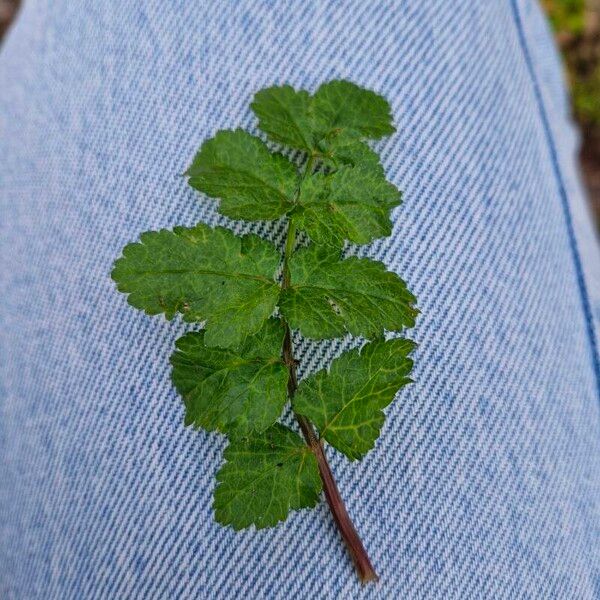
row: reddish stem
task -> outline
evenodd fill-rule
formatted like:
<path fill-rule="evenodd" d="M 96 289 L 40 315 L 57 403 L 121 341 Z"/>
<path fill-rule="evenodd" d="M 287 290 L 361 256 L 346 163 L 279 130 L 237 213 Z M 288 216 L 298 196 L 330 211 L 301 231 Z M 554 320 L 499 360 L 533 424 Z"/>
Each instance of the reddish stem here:
<path fill-rule="evenodd" d="M 359 577 L 362 583 L 379 580 L 367 553 L 347 511 L 338 489 L 322 445 L 310 421 L 304 416 L 294 413 L 307 443 L 315 454 L 327 501 L 338 529 L 346 545 L 348 551 L 354 563 Z M 288 394 L 291 401 L 298 387 L 297 374 L 297 364 L 293 354 L 293 346 L 290 327 L 284 320 L 286 330 L 283 346 L 283 357 L 289 371 L 288 386 Z M 289 262 L 295 246 L 296 228 L 295 223 L 292 219 L 289 223 L 284 254 L 282 284 L 283 290 L 291 285 L 291 278 Z M 302 179 L 311 174 L 313 166 L 314 156 L 310 156 L 305 167 Z M 295 196 L 300 190 L 299 186 Z"/>
<path fill-rule="evenodd" d="M 336 524 L 356 568 L 358 576 L 362 583 L 378 580 L 378 576 L 371 563 L 367 552 L 360 538 L 348 513 L 334 478 L 322 445 L 310 421 L 303 416 L 295 413 L 296 418 L 307 443 L 315 454 L 327 501 Z M 297 388 L 296 362 L 293 356 L 293 351 L 290 328 L 286 325 L 286 331 L 283 349 L 283 356 L 289 370 L 288 391 L 289 397 L 293 398 Z"/>

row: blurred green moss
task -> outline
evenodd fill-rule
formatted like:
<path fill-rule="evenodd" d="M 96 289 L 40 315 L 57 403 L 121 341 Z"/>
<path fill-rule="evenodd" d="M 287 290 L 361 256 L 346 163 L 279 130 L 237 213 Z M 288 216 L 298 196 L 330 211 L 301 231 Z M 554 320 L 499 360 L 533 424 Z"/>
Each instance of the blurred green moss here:
<path fill-rule="evenodd" d="M 572 99 L 575 116 L 583 126 L 600 129 L 600 54 L 597 49 L 598 41 L 586 35 L 586 21 L 585 0 L 543 0 L 542 3 L 547 12 L 563 52 L 571 87 Z"/>
<path fill-rule="evenodd" d="M 600 127 L 600 66 L 596 66 L 591 75 L 584 78 L 572 78 L 572 94 L 575 113 L 579 120 L 584 124 L 595 127 Z"/>
<path fill-rule="evenodd" d="M 543 0 L 542 4 L 546 10 L 555 31 L 560 35 L 578 36 L 583 34 L 585 27 L 585 19 L 584 14 L 585 4 L 585 0 Z"/>

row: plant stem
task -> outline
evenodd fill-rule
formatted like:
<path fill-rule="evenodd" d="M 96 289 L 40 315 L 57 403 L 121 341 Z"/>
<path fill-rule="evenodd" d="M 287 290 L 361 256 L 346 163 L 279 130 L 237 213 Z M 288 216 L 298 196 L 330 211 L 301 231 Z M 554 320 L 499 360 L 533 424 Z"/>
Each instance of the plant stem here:
<path fill-rule="evenodd" d="M 367 553 L 348 513 L 335 481 L 321 442 L 309 420 L 305 417 L 294 412 L 296 418 L 307 444 L 312 450 L 316 458 L 326 498 L 336 524 L 356 568 L 358 576 L 362 583 L 379 580 Z M 288 368 L 289 373 L 288 386 L 288 397 L 292 400 L 298 387 L 297 374 L 297 364 L 293 354 L 293 346 L 291 329 L 284 319 L 285 333 L 283 348 L 283 358 Z M 282 288 L 290 287 L 290 277 L 289 260 L 295 247 L 296 229 L 294 222 L 290 221 L 285 245 Z M 307 162 L 303 177 L 311 173 L 314 158 L 310 157 Z"/>

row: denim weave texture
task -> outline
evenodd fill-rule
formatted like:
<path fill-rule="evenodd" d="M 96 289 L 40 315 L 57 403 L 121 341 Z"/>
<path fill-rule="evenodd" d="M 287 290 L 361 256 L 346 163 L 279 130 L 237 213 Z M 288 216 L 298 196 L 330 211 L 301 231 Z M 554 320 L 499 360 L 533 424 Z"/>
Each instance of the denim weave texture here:
<path fill-rule="evenodd" d="M 254 0 L 200 2 L 27 0 L 0 52 L 0 595 L 2 599 L 199 598 L 205 599 L 600 598 L 600 373 L 599 369 L 600 265 L 598 246 L 576 170 L 577 135 L 571 125 L 559 60 L 538 4 L 525 0 L 266 1 Z M 391 406 L 377 446 L 359 463 L 328 450 L 339 487 L 382 581 L 361 588 L 324 502 L 316 510 L 295 512 L 275 529 L 236 533 L 213 522 L 212 496 L 225 438 L 183 427 L 183 406 L 170 381 L 169 359 L 175 339 L 191 326 L 134 312 L 109 278 L 112 262 L 142 231 L 206 221 L 282 242 L 282 223 L 238 224 L 216 215 L 215 203 L 195 193 L 181 176 L 202 141 L 223 128 L 257 129 L 248 105 L 257 89 L 284 82 L 311 90 L 332 78 L 347 78 L 387 96 L 399 131 L 377 145 L 389 179 L 404 191 L 404 204 L 394 211 L 394 235 L 355 252 L 379 259 L 404 278 L 419 300 L 415 381 Z M 313 372 L 359 340 L 298 344 L 301 376 Z"/>

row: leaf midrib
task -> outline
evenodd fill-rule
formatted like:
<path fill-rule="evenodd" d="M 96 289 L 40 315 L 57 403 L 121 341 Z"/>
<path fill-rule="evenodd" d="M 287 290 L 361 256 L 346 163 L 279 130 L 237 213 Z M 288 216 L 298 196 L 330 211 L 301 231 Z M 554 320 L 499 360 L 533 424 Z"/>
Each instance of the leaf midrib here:
<path fill-rule="evenodd" d="M 339 292 L 361 296 L 370 301 L 377 300 L 397 303 L 396 298 L 384 297 L 369 293 L 345 288 L 333 288 L 320 286 L 312 284 L 292 284 L 289 289 L 298 290 L 304 288 L 315 289 L 324 292 L 328 292 L 332 294 Z"/>
<path fill-rule="evenodd" d="M 287 115 L 289 120 L 292 124 L 300 138 L 304 144 L 304 150 L 309 151 L 313 150 L 310 143 L 306 139 L 300 125 L 296 120 L 292 113 L 289 109 L 288 106 L 281 102 L 279 98 L 276 96 L 272 98 Z"/>
<path fill-rule="evenodd" d="M 221 189 L 225 188 L 231 190 L 247 189 L 260 190 L 266 188 L 274 192 L 280 198 L 286 202 L 291 203 L 288 195 L 278 188 L 271 182 L 265 181 L 251 172 L 230 165 L 220 164 L 213 164 L 210 169 L 207 169 L 204 173 L 214 173 L 219 175 L 223 172 L 229 172 L 234 171 L 247 177 L 252 182 L 243 184 L 229 185 L 220 184 Z M 201 178 L 203 174 L 202 172 L 194 175 L 190 175 L 190 178 L 196 177 Z"/>
<path fill-rule="evenodd" d="M 236 487 L 235 490 L 236 494 L 232 494 L 232 497 L 224 502 L 224 505 L 227 506 L 236 499 L 236 495 L 245 493 L 250 487 L 263 479 L 268 475 L 269 475 L 276 469 L 280 469 L 275 462 L 275 464 L 271 464 L 263 470 L 261 470 L 259 474 L 245 485 L 241 487 Z M 283 462 L 288 459 L 291 459 L 304 454 L 311 450 L 307 447 L 305 448 L 292 448 L 279 458 L 278 462 Z M 236 455 L 244 455 L 256 457 L 256 452 L 250 452 L 236 451 Z M 233 462 L 232 458 L 227 460 Z"/>
<path fill-rule="evenodd" d="M 153 276 L 157 277 L 163 275 L 179 275 L 183 274 L 196 275 L 213 275 L 221 277 L 234 278 L 239 278 L 258 281 L 270 284 L 276 286 L 277 284 L 274 280 L 264 276 L 256 275 L 252 275 L 244 273 L 235 273 L 205 269 L 168 269 L 164 270 L 140 271 L 134 271 L 133 274 L 137 276 Z"/>
<path fill-rule="evenodd" d="M 360 395 L 363 391 L 379 374 L 383 370 L 381 365 L 363 384 L 352 396 L 350 400 L 342 405 L 342 406 L 326 424 L 321 433 L 324 435 L 327 430 L 332 431 L 332 425 L 341 414 L 347 410 L 349 406 L 365 398 Z M 377 410 L 380 410 L 378 406 Z"/>

